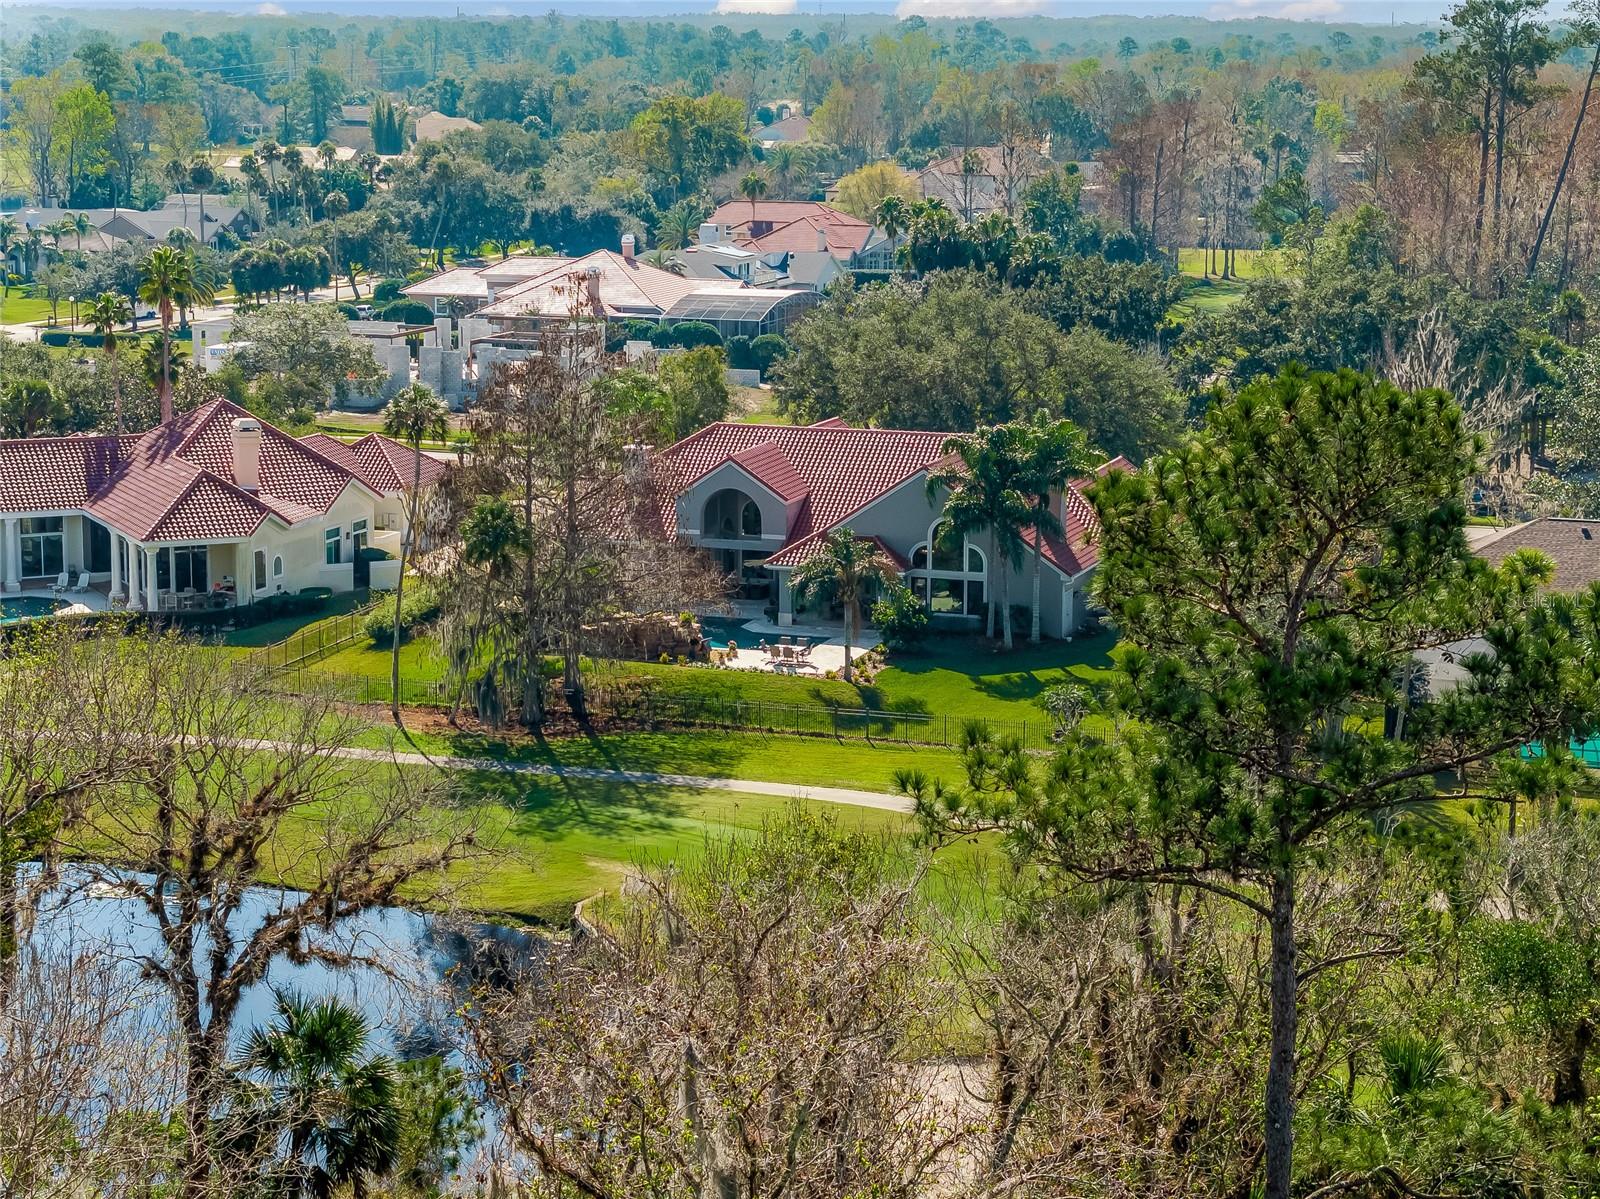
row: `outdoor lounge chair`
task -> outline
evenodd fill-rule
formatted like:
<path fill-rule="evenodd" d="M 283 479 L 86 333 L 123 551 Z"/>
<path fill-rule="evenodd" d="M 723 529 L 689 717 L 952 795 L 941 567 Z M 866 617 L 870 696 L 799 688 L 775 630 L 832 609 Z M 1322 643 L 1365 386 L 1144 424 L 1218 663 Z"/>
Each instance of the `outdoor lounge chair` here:
<path fill-rule="evenodd" d="M 88 571 L 80 571 L 77 577 L 77 581 L 70 589 L 72 593 L 78 594 L 87 593 L 90 589 L 90 575 Z"/>
<path fill-rule="evenodd" d="M 69 579 L 69 575 L 67 571 L 62 571 L 58 576 L 56 582 L 50 586 L 51 591 L 58 597 L 68 589 Z"/>
<path fill-rule="evenodd" d="M 814 648 L 814 643 L 807 641 L 796 645 L 796 656 L 797 660 L 809 663 L 810 657 Z"/>

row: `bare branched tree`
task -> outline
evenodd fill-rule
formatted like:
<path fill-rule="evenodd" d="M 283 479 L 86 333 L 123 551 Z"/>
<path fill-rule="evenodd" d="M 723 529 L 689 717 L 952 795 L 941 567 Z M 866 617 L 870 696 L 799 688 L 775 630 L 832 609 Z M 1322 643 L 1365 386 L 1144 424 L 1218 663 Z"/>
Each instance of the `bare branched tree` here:
<path fill-rule="evenodd" d="M 354 718 L 318 696 L 285 702 L 242 674 L 216 670 L 212 660 L 177 638 L 128 639 L 117 661 L 101 663 L 144 701 L 144 715 L 129 734 L 138 770 L 92 796 L 62 835 L 73 856 L 112 864 L 86 867 L 89 876 L 132 892 L 157 927 L 157 944 L 139 964 L 165 990 L 178 1030 L 184 1064 L 187 1136 L 182 1151 L 182 1194 L 193 1197 L 226 1191 L 225 1163 L 216 1160 L 208 1123 L 221 1097 L 229 1039 L 244 995 L 281 959 L 348 965 L 360 951 L 339 936 L 339 922 L 371 908 L 403 901 L 445 905 L 464 878 L 460 865 L 481 855 L 470 810 L 451 810 L 430 775 L 348 754 L 358 730 Z M 248 902 L 263 880 L 294 886 L 268 902 Z"/>
<path fill-rule="evenodd" d="M 181 1070 L 169 1028 L 157 1013 L 159 989 L 98 945 L 76 945 L 62 938 L 35 938 L 18 954 L 10 1002 L 0 1016 L 0 1194 L 17 1199 L 73 1199 L 92 1194 L 114 1199 L 133 1199 L 159 1193 L 177 1165 L 166 1127 L 181 1103 Z"/>
<path fill-rule="evenodd" d="M 598 934 L 505 992 L 486 995 L 470 1017 L 471 1050 L 515 1146 L 537 1166 L 524 1183 L 530 1195 L 628 1199 L 645 1194 L 736 1199 L 834 1199 L 842 1195 L 922 1195 L 949 1163 L 965 1132 L 912 1065 L 921 1039 L 938 1029 L 949 1008 L 912 900 L 917 879 L 895 870 L 885 843 L 864 834 L 842 835 L 820 819 L 798 815 L 742 844 L 710 843 L 703 859 L 680 873 L 650 869 Z"/>

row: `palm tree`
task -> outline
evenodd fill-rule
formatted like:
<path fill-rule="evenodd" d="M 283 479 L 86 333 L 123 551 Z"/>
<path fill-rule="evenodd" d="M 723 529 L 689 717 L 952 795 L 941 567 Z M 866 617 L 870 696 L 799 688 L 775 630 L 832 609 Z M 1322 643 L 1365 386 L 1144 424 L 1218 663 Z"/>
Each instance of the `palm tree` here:
<path fill-rule="evenodd" d="M 740 193 L 751 202 L 751 222 L 755 221 L 756 205 L 757 201 L 766 194 L 769 188 L 767 179 L 761 174 L 757 172 L 750 172 L 744 176 L 740 183 Z"/>
<path fill-rule="evenodd" d="M 999 564 L 999 621 L 1004 649 L 1013 649 L 1010 615 L 1010 576 L 1013 569 L 1021 564 L 1022 531 L 1035 521 L 1024 449 L 1016 426 L 1001 425 L 981 428 L 973 435 L 948 438 L 943 448 L 946 454 L 955 456 L 956 462 L 930 473 L 926 487 L 931 500 L 943 490 L 950 492 L 943 511 L 953 533 L 965 538 L 988 530 L 995 550 L 989 561 L 990 578 L 986 593 L 989 604 L 988 636 L 995 636 L 996 598 L 992 575 Z"/>
<path fill-rule="evenodd" d="M 124 425 L 117 356 L 119 342 L 117 330 L 123 324 L 131 320 L 133 314 L 131 305 L 124 295 L 114 292 L 104 292 L 90 300 L 86 308 L 86 322 L 102 339 L 102 349 L 110 365 L 116 428 L 117 433 L 124 433 Z"/>
<path fill-rule="evenodd" d="M 324 173 L 330 171 L 337 159 L 337 146 L 330 140 L 324 139 L 316 149 L 317 156 L 322 165 Z"/>
<path fill-rule="evenodd" d="M 349 199 L 343 191 L 331 191 L 324 197 L 323 204 L 324 213 L 328 219 L 331 244 L 334 302 L 339 303 L 339 275 L 343 264 L 339 251 L 339 233 L 338 218 L 349 212 Z M 352 275 L 352 291 L 356 286 Z"/>
<path fill-rule="evenodd" d="M 97 227 L 91 219 L 83 211 L 69 217 L 72 222 L 74 232 L 76 236 L 76 248 L 81 255 L 82 252 L 82 240 L 84 236 L 97 231 Z"/>
<path fill-rule="evenodd" d="M 704 211 L 703 206 L 696 200 L 691 198 L 679 201 L 663 213 L 656 230 L 656 242 L 659 249 L 672 250 L 682 249 L 692 243 Z"/>
<path fill-rule="evenodd" d="M 910 206 L 902 196 L 892 195 L 884 198 L 880 201 L 874 214 L 874 222 L 884 233 L 891 242 L 909 229 L 911 220 Z"/>
<path fill-rule="evenodd" d="M 9 254 L 18 241 L 19 224 L 13 216 L 0 217 L 0 295 L 8 295 L 10 273 Z"/>
<path fill-rule="evenodd" d="M 205 200 L 207 189 L 215 183 L 216 172 L 209 160 L 203 157 L 196 157 L 188 169 L 188 181 L 196 190 L 199 198 L 198 213 L 199 239 L 202 245 L 209 244 L 205 227 Z"/>
<path fill-rule="evenodd" d="M 1053 419 L 1042 409 L 1021 429 L 1026 487 L 1030 494 L 1032 516 L 1033 548 L 1030 642 L 1036 645 L 1042 640 L 1041 613 L 1042 548 L 1046 537 L 1062 532 L 1062 522 L 1050 508 L 1050 494 L 1060 491 L 1074 478 L 1085 476 L 1091 468 L 1092 461 L 1085 437 L 1070 421 Z"/>
<path fill-rule="evenodd" d="M 892 559 L 870 539 L 859 538 L 847 527 L 827 534 L 812 555 L 794 571 L 791 582 L 795 599 L 802 602 L 812 597 L 835 600 L 842 606 L 844 619 L 844 663 L 840 676 L 848 683 L 853 677 L 852 647 L 860 618 L 860 605 L 868 584 L 886 585 L 898 579 L 898 571 Z"/>
<path fill-rule="evenodd" d="M 371 1180 L 393 1169 L 403 1133 L 403 1114 L 398 1101 L 394 1063 L 389 1057 L 368 1054 L 369 1025 L 362 1015 L 336 998 L 313 1000 L 281 992 L 276 999 L 276 1018 L 271 1025 L 252 1030 L 234 1064 L 237 1087 L 231 1119 L 223 1123 L 233 1138 L 266 1148 L 275 1144 L 282 1156 L 282 1193 L 320 1199 L 346 1188 L 357 1199 L 365 1199 Z"/>
<path fill-rule="evenodd" d="M 412 384 L 398 392 L 389 402 L 384 419 L 384 432 L 408 445 L 414 453 L 412 484 L 408 498 L 407 522 L 402 541 L 400 570 L 396 585 L 391 670 L 392 696 L 392 715 L 397 727 L 402 727 L 400 708 L 401 695 L 400 684 L 401 614 L 405 573 L 414 554 L 421 508 L 420 495 L 421 444 L 427 440 L 441 441 L 448 435 L 448 410 L 435 394 L 423 384 Z"/>
<path fill-rule="evenodd" d="M 276 175 L 277 164 L 282 160 L 282 149 L 275 141 L 268 140 L 261 143 L 256 153 L 259 162 L 266 165 L 268 177 L 268 189 L 269 219 L 275 222 L 277 218 L 276 205 L 277 180 Z"/>
<path fill-rule="evenodd" d="M 197 270 L 193 256 L 172 246 L 156 246 L 142 264 L 139 297 L 156 306 L 161 326 L 161 367 L 158 379 L 158 394 L 162 422 L 166 423 L 173 418 L 171 375 L 171 337 L 172 319 L 175 308 L 207 303 L 215 296 L 215 289 L 210 279 Z"/>
<path fill-rule="evenodd" d="M 74 234 L 76 226 L 74 222 L 70 217 L 64 216 L 45 227 L 45 231 L 52 239 L 54 248 L 60 257 L 61 244 L 66 237 Z"/>

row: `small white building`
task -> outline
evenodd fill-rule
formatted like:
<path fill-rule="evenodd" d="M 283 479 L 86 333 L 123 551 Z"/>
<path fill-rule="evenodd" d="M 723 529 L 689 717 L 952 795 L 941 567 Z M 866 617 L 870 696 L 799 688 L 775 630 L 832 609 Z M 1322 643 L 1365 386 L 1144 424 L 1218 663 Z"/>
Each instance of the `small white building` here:
<path fill-rule="evenodd" d="M 412 473 L 419 465 L 410 448 L 373 433 L 348 446 L 320 434 L 298 440 L 227 401 L 215 401 L 142 434 L 0 439 L 0 588 L 8 592 L 48 587 L 65 578 L 147 611 L 247 605 L 265 597 L 319 587 L 346 592 L 366 583 L 363 547 L 399 552 Z M 419 462 L 423 487 L 435 485 L 448 467 L 425 454 Z"/>

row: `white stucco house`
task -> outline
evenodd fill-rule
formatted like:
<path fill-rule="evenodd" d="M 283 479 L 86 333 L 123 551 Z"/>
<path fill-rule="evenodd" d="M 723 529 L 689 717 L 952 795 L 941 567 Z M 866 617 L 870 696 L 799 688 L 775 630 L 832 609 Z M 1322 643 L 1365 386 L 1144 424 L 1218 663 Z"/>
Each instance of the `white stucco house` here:
<path fill-rule="evenodd" d="M 7 592 L 48 588 L 65 575 L 73 588 L 85 584 L 117 604 L 152 611 L 251 604 L 265 597 L 319 587 L 345 592 L 367 582 L 360 549 L 372 545 L 398 555 L 415 458 L 409 448 L 374 433 L 348 445 L 319 434 L 299 440 L 226 401 L 214 401 L 144 433 L 0 440 L 0 588 Z M 448 468 L 424 454 L 420 465 L 423 487 L 434 485 Z"/>
<path fill-rule="evenodd" d="M 1031 601 L 1033 536 L 1027 533 L 1024 563 L 1013 569 L 996 560 L 991 537 L 952 537 L 943 522 L 944 492 L 928 493 L 928 474 L 948 462 L 946 432 L 853 428 L 836 419 L 805 427 L 725 423 L 712 424 L 657 454 L 662 535 L 704 548 L 736 583 L 742 598 L 766 600 L 779 625 L 832 620 L 834 612 L 799 613 L 789 584 L 793 570 L 807 559 L 827 533 L 846 527 L 877 544 L 895 563 L 908 587 L 925 601 L 935 626 L 976 632 L 983 624 L 991 587 L 998 593 L 998 569 L 1011 569 L 1010 603 L 1024 609 Z M 1077 481 L 1052 494 L 1049 502 L 1064 532 L 1044 538 L 1041 628 L 1046 637 L 1070 637 L 1086 624 L 1090 586 L 1098 560 L 1097 517 L 1082 492 L 1090 481 Z M 1100 474 L 1132 466 L 1120 457 L 1099 467 Z"/>

